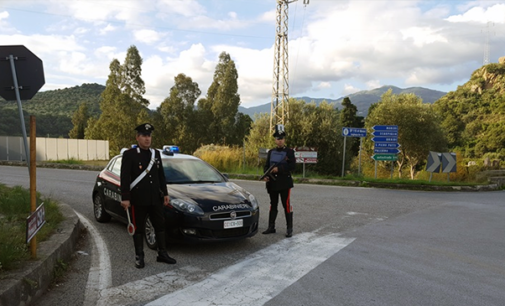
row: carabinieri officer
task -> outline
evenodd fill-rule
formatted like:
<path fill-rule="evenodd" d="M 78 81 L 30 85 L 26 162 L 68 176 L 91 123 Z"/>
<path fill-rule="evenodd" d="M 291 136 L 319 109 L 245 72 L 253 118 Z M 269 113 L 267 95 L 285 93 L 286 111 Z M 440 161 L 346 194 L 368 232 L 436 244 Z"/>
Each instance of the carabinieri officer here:
<path fill-rule="evenodd" d="M 151 148 L 151 134 L 154 128 L 150 123 L 144 123 L 135 128 L 137 132 L 136 137 L 139 146 L 128 150 L 123 153 L 121 168 L 121 193 L 122 197 L 121 206 L 125 209 L 131 209 L 132 221 L 136 229 L 133 238 L 135 250 L 135 265 L 138 269 L 144 267 L 143 239 L 145 230 L 145 221 L 147 213 L 155 229 L 156 238 L 158 246 L 158 252 L 157 261 L 175 265 L 176 260 L 170 257 L 166 250 L 166 245 L 165 222 L 163 209 L 163 205 L 168 206 L 170 201 L 168 194 L 161 158 L 159 151 Z"/>
<path fill-rule="evenodd" d="M 264 178 L 270 199 L 270 207 L 268 228 L 261 234 L 270 234 L 276 232 L 275 226 L 275 222 L 278 212 L 279 195 L 284 209 L 287 227 L 286 237 L 292 237 L 293 229 L 293 212 L 291 204 L 291 189 L 294 185 L 291 173 L 295 168 L 296 164 L 296 159 L 293 150 L 285 146 L 285 140 L 286 134 L 283 125 L 276 125 L 274 134 L 276 147 L 268 151 L 266 161 L 263 172 L 267 172 L 270 167 L 274 167 L 271 170 L 271 175 Z"/>

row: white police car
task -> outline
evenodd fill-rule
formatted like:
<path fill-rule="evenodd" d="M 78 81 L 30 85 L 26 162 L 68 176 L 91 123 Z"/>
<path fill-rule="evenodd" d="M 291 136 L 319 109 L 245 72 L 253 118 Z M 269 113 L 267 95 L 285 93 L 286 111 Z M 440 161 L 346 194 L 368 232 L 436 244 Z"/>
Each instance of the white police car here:
<path fill-rule="evenodd" d="M 259 209 L 258 203 L 254 196 L 243 188 L 234 183 L 230 182 L 226 176 L 204 161 L 194 156 L 178 153 L 178 146 L 165 146 L 160 151 L 167 184 L 168 193 L 171 199 L 170 206 L 165 207 L 166 230 L 168 239 L 180 240 L 193 242 L 200 241 L 219 241 L 241 239 L 254 236 L 258 232 Z M 117 155 L 111 159 L 106 167 L 98 174 L 92 194 L 94 215 L 97 222 L 108 222 L 112 217 L 127 224 L 127 218 L 125 210 L 121 206 L 120 175 L 122 155 Z M 154 229 L 148 216 L 144 221 L 146 225 L 145 237 L 148 247 L 156 249 L 156 239 Z"/>

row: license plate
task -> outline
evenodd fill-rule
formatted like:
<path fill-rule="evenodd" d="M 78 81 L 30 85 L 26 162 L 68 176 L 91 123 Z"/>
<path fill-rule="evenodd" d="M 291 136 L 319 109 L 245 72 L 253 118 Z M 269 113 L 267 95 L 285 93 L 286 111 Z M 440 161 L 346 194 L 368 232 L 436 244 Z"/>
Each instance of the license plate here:
<path fill-rule="evenodd" d="M 237 220 L 230 220 L 224 221 L 224 229 L 234 228 L 243 227 L 243 219 L 239 219 Z"/>

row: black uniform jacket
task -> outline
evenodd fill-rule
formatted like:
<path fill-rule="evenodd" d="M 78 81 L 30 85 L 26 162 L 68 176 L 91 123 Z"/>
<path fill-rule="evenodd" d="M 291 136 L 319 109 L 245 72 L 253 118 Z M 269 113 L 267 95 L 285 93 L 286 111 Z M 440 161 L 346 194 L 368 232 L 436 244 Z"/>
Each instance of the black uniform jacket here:
<path fill-rule="evenodd" d="M 130 191 L 130 185 L 140 174 L 146 170 L 151 159 L 151 151 L 138 148 L 132 148 L 123 153 L 121 168 L 121 190 L 122 200 L 130 200 L 132 205 L 152 205 L 163 204 L 162 200 L 163 196 L 168 195 L 166 184 L 165 176 L 162 165 L 161 156 L 158 150 L 155 150 L 155 162 L 145 177 Z"/>
<path fill-rule="evenodd" d="M 294 155 L 294 151 L 292 149 L 285 147 L 281 148 L 275 148 L 268 151 L 266 162 L 264 168 L 264 173 L 271 165 L 275 165 L 278 169 L 278 173 L 272 174 L 275 180 L 270 179 L 267 183 L 267 189 L 273 191 L 284 190 L 288 189 L 293 188 L 293 180 L 291 175 L 291 171 L 295 170 L 296 163 L 296 159 Z"/>

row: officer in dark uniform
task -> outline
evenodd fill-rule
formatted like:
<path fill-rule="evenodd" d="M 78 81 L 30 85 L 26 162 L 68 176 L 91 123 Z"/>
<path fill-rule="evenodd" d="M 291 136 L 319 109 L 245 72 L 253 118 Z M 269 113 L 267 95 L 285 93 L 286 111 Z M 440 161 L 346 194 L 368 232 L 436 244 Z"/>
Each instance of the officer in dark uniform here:
<path fill-rule="evenodd" d="M 165 222 L 163 210 L 163 205 L 168 206 L 170 201 L 167 190 L 165 177 L 162 165 L 161 156 L 158 150 L 151 149 L 151 132 L 155 129 L 150 123 L 144 123 L 135 128 L 137 132 L 136 137 L 139 146 L 128 150 L 123 153 L 121 168 L 121 192 L 122 198 L 121 205 L 125 210 L 130 209 L 132 221 L 135 227 L 135 232 L 133 236 L 135 251 L 135 265 L 138 269 L 144 267 L 143 239 L 145 230 L 145 220 L 147 213 L 155 229 L 156 238 L 158 246 L 158 252 L 157 261 L 175 265 L 176 260 L 170 257 L 166 250 Z"/>
<path fill-rule="evenodd" d="M 264 178 L 270 198 L 269 224 L 267 230 L 263 231 L 262 234 L 270 234 L 276 232 L 275 226 L 275 222 L 278 212 L 279 195 L 284 209 L 287 226 L 287 230 L 286 237 L 292 237 L 293 229 L 293 213 L 290 196 L 293 185 L 293 180 L 290 172 L 295 169 L 296 161 L 293 150 L 285 146 L 285 138 L 286 134 L 283 125 L 276 125 L 274 133 L 276 148 L 269 150 L 264 168 L 265 174 L 270 168 L 271 174 Z"/>

